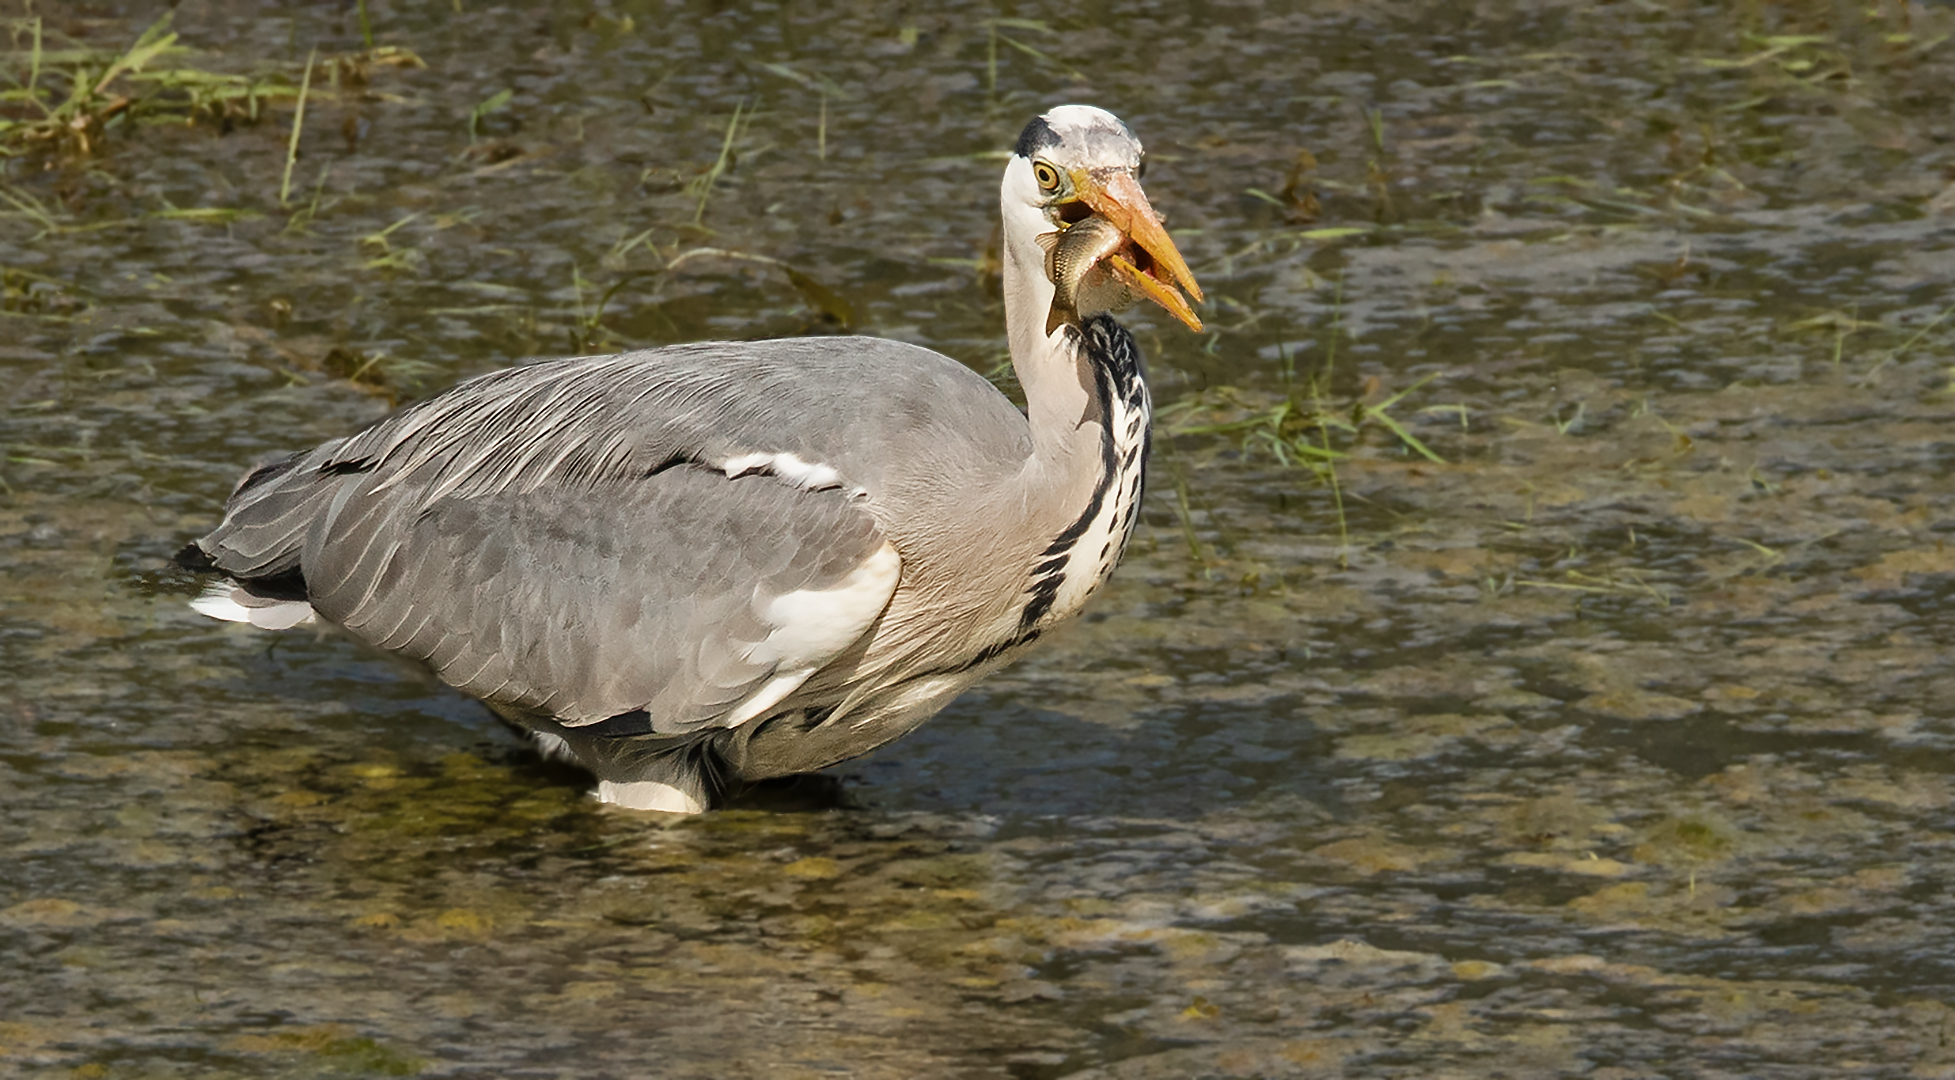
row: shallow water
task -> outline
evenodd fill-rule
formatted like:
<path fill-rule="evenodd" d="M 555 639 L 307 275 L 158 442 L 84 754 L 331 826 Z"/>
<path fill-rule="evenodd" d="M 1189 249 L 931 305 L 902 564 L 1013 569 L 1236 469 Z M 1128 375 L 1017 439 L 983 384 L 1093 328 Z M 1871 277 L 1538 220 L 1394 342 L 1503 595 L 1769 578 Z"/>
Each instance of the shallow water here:
<path fill-rule="evenodd" d="M 1955 522 L 1955 13 L 1944 5 L 1611 3 L 1090 5 L 992 9 L 618 3 L 489 8 L 372 6 L 376 42 L 411 49 L 428 67 L 318 68 L 288 207 L 279 207 L 290 107 L 259 123 L 111 127 L 98 158 L 12 161 L 6 182 L 53 217 L 0 216 L 5 286 L 0 481 L 0 1072 L 55 1076 L 1296 1077 L 1951 1076 L 1954 679 L 1943 668 Z M 1060 100 L 1095 100 L 1125 115 L 1151 149 L 1148 187 L 1211 296 L 1206 336 L 1135 310 L 1163 417 L 1143 535 L 1084 620 L 905 740 L 802 789 L 676 825 L 598 808 L 473 704 L 330 638 L 245 633 L 192 615 L 167 554 L 208 525 L 246 464 L 339 434 L 465 375 L 541 354 L 855 328 L 935 346 L 989 373 L 1004 359 L 1001 312 L 981 273 L 1000 157 L 1026 117 Z M 327 59 L 362 49 L 356 13 L 185 2 L 175 63 L 297 79 L 314 44 Z M 134 40 L 147 8 L 48 9 L 50 27 L 106 50 Z M 769 265 L 680 252 L 706 247 L 787 261 L 813 288 Z M 1342 455 L 1313 471 L 1298 441 Z"/>

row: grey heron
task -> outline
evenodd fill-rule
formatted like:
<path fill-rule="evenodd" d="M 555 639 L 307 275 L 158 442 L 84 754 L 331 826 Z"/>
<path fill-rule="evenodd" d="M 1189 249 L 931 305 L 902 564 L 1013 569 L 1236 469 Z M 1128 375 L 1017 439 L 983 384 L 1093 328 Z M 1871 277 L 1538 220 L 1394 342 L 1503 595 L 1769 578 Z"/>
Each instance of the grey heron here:
<path fill-rule="evenodd" d="M 1195 330 L 1200 289 L 1138 183 L 1143 147 L 1121 120 L 1101 109 L 1071 104 L 1036 117 L 1018 139 L 1001 181 L 1003 282 L 1010 356 L 1027 401 L 1024 413 L 972 369 L 921 347 L 866 336 L 714 343 L 534 363 L 477 377 L 347 436 L 248 472 L 217 526 L 178 554 L 182 566 L 223 576 L 192 604 L 205 615 L 275 629 L 318 622 L 425 667 L 596 776 L 600 799 L 638 808 L 696 814 L 745 782 L 814 771 L 863 754 L 913 729 L 1079 609 L 1112 573 L 1134 529 L 1149 442 L 1150 402 L 1133 339 L 1107 312 L 1138 297 L 1154 300 Z"/>

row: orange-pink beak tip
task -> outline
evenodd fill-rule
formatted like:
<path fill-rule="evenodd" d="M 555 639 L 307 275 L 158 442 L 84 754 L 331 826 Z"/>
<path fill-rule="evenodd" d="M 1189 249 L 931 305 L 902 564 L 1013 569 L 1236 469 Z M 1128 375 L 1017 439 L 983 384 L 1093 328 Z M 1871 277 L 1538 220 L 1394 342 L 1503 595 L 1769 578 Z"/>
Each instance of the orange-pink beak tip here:
<path fill-rule="evenodd" d="M 1111 222 L 1152 259 L 1154 273 L 1140 271 L 1133 263 L 1115 254 L 1108 261 L 1124 280 L 1197 333 L 1203 329 L 1182 289 L 1198 303 L 1205 298 L 1192 273 L 1131 172 L 1115 172 L 1103 183 L 1083 171 L 1075 173 L 1075 189 L 1089 208 Z"/>

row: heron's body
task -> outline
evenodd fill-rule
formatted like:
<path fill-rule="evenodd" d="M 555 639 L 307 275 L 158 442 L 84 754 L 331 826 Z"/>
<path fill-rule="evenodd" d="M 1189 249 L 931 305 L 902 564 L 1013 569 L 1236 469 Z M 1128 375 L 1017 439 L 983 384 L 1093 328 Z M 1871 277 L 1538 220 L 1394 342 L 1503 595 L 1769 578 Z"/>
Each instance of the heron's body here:
<path fill-rule="evenodd" d="M 222 524 L 187 550 L 187 562 L 230 579 L 198 603 L 207 614 L 273 627 L 320 619 L 373 646 L 417 661 L 597 774 L 601 796 L 630 805 L 694 812 L 733 783 L 820 769 L 901 736 L 1082 606 L 1113 570 L 1135 523 L 1148 437 L 1148 398 L 1130 336 L 1103 315 L 1041 333 L 1039 320 L 1008 319 L 1027 415 L 970 369 L 926 349 L 867 337 L 709 344 L 541 363 L 479 377 L 371 427 L 249 474 L 232 496 Z M 1044 261 L 1039 245 L 1024 235 L 1006 251 L 1008 308 L 1049 304 L 1053 285 L 1018 263 Z"/>

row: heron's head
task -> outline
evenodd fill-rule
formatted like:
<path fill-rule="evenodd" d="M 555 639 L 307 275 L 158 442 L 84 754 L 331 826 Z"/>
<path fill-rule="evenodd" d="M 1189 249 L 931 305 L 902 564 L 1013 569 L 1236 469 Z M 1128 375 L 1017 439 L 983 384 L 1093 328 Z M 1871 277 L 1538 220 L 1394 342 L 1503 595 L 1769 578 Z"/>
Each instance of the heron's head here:
<path fill-rule="evenodd" d="M 1105 260 L 1121 285 L 1152 300 L 1193 329 L 1202 328 L 1182 290 L 1199 302 L 1203 293 L 1138 183 L 1144 168 L 1143 146 L 1123 122 L 1112 114 L 1092 106 L 1068 105 L 1056 107 L 1030 122 L 1021 134 L 1005 174 L 1002 194 L 1008 230 L 1016 223 L 1040 233 L 1056 232 L 1095 214 L 1116 226 L 1128 242 Z"/>

